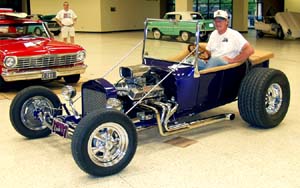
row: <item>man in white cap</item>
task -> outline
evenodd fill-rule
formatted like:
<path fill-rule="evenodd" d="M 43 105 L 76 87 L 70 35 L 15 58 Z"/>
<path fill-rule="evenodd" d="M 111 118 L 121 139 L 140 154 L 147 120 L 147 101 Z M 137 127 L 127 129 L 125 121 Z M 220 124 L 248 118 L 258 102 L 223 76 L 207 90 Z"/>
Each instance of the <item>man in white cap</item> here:
<path fill-rule="evenodd" d="M 74 26 L 77 20 L 77 16 L 73 10 L 69 9 L 69 4 L 66 0 L 63 4 L 63 9 L 58 12 L 55 19 L 56 19 L 56 21 L 61 27 L 61 34 L 64 42 L 68 42 L 67 41 L 68 36 L 70 36 L 70 42 L 73 43 L 74 43 L 75 37 L 75 30 Z"/>
<path fill-rule="evenodd" d="M 230 28 L 228 28 L 228 15 L 226 11 L 222 10 L 218 10 L 214 12 L 214 22 L 216 30 L 214 30 L 211 34 L 204 53 L 210 58 L 206 61 L 202 60 L 199 61 L 199 69 L 204 69 L 212 67 L 224 65 L 232 63 L 243 62 L 252 54 L 254 53 L 254 50 L 247 40 L 237 31 Z"/>

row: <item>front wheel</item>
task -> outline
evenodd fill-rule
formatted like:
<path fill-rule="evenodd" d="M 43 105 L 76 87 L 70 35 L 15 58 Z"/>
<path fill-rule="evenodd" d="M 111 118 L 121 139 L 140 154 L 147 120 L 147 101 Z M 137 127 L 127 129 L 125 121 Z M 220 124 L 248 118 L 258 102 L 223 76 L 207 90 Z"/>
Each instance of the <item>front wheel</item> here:
<path fill-rule="evenodd" d="M 126 167 L 132 159 L 135 153 L 137 145 L 137 135 L 136 130 L 131 120 L 124 114 L 118 111 L 112 110 L 99 110 L 90 113 L 81 120 L 75 130 L 72 140 L 71 148 L 73 157 L 78 166 L 87 173 L 96 176 L 105 176 L 117 173 Z"/>
<path fill-rule="evenodd" d="M 238 107 L 242 118 L 251 125 L 256 127 L 263 128 L 271 128 L 277 126 L 284 118 L 288 110 L 290 99 L 290 89 L 289 82 L 285 74 L 278 70 L 267 68 L 254 68 L 248 73 L 242 82 L 240 90 L 238 96 Z"/>
<path fill-rule="evenodd" d="M 153 35 L 154 39 L 161 39 L 162 35 L 160 31 L 158 29 L 154 29 L 153 31 Z"/>
<path fill-rule="evenodd" d="M 191 36 L 192 35 L 188 32 L 185 31 L 181 32 L 181 39 L 185 42 L 189 40 Z"/>
<path fill-rule="evenodd" d="M 26 88 L 19 92 L 12 101 L 10 108 L 10 120 L 13 126 L 17 132 L 24 136 L 28 138 L 39 138 L 48 136 L 52 132 L 47 126 L 43 125 L 41 121 L 38 116 L 41 114 L 46 114 L 46 113 L 50 114 L 54 116 L 61 114 L 61 110 L 58 110 L 61 104 L 59 99 L 56 94 L 55 94 L 49 89 L 45 87 L 39 86 L 33 86 Z"/>

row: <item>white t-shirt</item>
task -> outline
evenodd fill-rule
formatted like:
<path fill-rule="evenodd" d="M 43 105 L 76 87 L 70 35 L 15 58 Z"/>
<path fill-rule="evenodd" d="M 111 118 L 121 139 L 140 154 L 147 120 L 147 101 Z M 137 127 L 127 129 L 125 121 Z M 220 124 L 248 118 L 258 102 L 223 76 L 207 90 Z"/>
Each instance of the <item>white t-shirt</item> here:
<path fill-rule="evenodd" d="M 77 18 L 77 14 L 76 16 L 75 12 L 70 9 L 67 11 L 66 11 L 63 9 L 61 10 L 57 13 L 56 18 L 61 21 L 63 25 L 68 26 L 73 24 L 73 19 L 76 19 Z"/>
<path fill-rule="evenodd" d="M 237 56 L 241 51 L 243 46 L 247 43 L 249 43 L 247 41 L 239 32 L 232 29 L 231 28 L 227 28 L 226 32 L 221 35 L 219 34 L 217 30 L 216 30 L 212 32 L 207 45 L 206 49 L 211 52 L 211 56 L 214 57 L 221 57 L 226 56 L 230 58 L 233 58 Z"/>

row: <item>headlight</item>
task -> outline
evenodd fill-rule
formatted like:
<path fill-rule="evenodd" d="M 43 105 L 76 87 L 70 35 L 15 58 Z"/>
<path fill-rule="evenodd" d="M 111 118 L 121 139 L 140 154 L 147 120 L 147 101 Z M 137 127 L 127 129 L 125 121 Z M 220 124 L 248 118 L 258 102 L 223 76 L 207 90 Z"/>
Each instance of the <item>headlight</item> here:
<path fill-rule="evenodd" d="M 85 51 L 79 51 L 81 52 L 77 52 L 76 60 L 79 61 L 83 61 L 85 59 L 86 55 Z"/>
<path fill-rule="evenodd" d="M 17 65 L 17 57 L 15 56 L 7 56 L 9 57 L 5 57 L 4 62 L 5 67 L 8 68 L 12 68 Z"/>
<path fill-rule="evenodd" d="M 209 23 L 209 27 L 212 28 L 214 27 L 214 24 L 213 23 Z"/>
<path fill-rule="evenodd" d="M 121 110 L 121 101 L 119 99 L 115 98 L 110 98 L 107 100 L 106 107 L 107 108 L 111 108 L 109 109 L 113 108 L 114 109 Z"/>
<path fill-rule="evenodd" d="M 73 87 L 68 85 L 62 88 L 62 94 L 66 101 L 68 101 L 74 97 L 76 96 L 76 89 Z"/>

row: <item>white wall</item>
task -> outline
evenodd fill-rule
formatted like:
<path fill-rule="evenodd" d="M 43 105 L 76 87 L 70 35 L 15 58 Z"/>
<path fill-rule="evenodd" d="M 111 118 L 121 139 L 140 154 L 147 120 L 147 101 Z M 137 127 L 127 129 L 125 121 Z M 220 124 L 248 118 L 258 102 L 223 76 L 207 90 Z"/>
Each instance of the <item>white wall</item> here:
<path fill-rule="evenodd" d="M 101 29 L 100 8 L 100 1 L 102 0 L 69 0 L 70 8 L 71 9 L 77 14 L 78 18 L 77 24 L 75 25 L 76 31 L 89 31 L 93 32 L 100 31 Z M 66 0 L 32 0 L 30 1 L 31 7 L 31 13 L 34 14 L 55 14 L 60 10 L 63 8 L 63 2 Z"/>
<path fill-rule="evenodd" d="M 285 0 L 285 10 L 291 11 L 294 12 L 300 12 L 300 1 L 298 0 Z"/>
<path fill-rule="evenodd" d="M 146 18 L 159 18 L 160 14 L 160 4 L 159 0 L 112 0 L 106 1 L 108 0 L 101 0 L 101 25 L 102 31 L 120 30 L 137 29 L 142 29 L 144 26 L 144 22 Z M 115 8 L 115 11 L 110 10 Z"/>
<path fill-rule="evenodd" d="M 125 30 L 142 29 L 144 26 L 144 21 L 146 17 L 155 18 L 159 18 L 160 14 L 160 0 L 83 0 L 69 0 L 70 8 L 74 10 L 78 17 L 78 19 L 76 27 L 76 31 L 100 32 Z M 34 14 L 40 13 L 43 14 L 56 14 L 59 10 L 63 8 L 63 2 L 66 0 L 31 0 L 31 13 Z M 115 12 L 110 10 L 115 8 Z"/>

